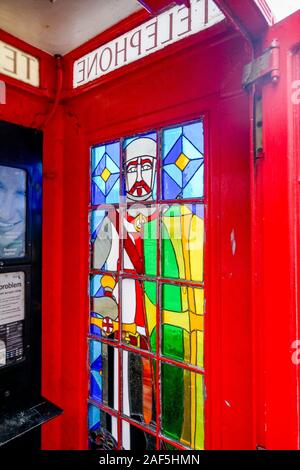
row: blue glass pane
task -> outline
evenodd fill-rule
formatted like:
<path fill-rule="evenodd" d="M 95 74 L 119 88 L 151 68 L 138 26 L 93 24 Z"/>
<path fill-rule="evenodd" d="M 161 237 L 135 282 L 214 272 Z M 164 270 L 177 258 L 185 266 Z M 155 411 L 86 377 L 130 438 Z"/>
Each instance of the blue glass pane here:
<path fill-rule="evenodd" d="M 150 132 L 125 139 L 123 145 L 123 161 L 124 173 L 122 194 L 129 200 L 133 202 L 139 202 L 155 200 L 156 198 L 156 184 L 157 162 L 157 134 L 154 132 Z"/>
<path fill-rule="evenodd" d="M 202 121 L 174 128 L 163 130 L 162 158 L 163 162 L 162 175 L 162 199 L 178 199 L 201 198 L 204 194 L 204 175 L 203 171 L 204 165 L 204 149 L 203 126 Z"/>
<path fill-rule="evenodd" d="M 88 417 L 89 439 L 89 448 L 93 450 L 104 450 L 108 451 L 117 449 L 118 441 L 117 418 L 99 409 L 95 406 L 89 403 L 88 408 Z"/>
<path fill-rule="evenodd" d="M 102 401 L 102 376 L 99 372 L 103 370 L 102 369 L 101 342 L 91 341 L 90 344 L 90 394 L 91 398 L 96 399 L 94 400 Z"/>
<path fill-rule="evenodd" d="M 120 181 L 120 142 L 103 145 L 92 148 L 91 161 L 91 205 L 98 205 L 104 203 L 119 203 Z"/>

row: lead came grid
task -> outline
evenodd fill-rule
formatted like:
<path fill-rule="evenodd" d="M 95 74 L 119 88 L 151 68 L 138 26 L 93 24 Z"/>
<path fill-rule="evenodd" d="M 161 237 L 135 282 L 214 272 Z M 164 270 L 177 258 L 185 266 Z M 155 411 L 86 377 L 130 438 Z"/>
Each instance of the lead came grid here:
<path fill-rule="evenodd" d="M 91 149 L 91 203 L 89 209 L 91 266 L 90 270 L 89 399 L 89 448 L 141 450 L 184 448 L 204 449 L 204 293 L 204 209 L 205 205 L 204 182 L 204 138 L 202 120 L 168 128 L 160 129 L 96 146 Z"/>

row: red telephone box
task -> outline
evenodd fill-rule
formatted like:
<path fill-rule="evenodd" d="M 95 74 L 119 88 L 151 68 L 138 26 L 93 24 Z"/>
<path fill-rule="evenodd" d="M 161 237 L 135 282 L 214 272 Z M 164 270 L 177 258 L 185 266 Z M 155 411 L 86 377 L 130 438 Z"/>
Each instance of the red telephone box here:
<path fill-rule="evenodd" d="M 139 31 L 148 24 L 149 50 L 158 44 L 157 15 L 161 14 L 158 2 L 144 1 L 147 7 L 62 57 L 55 59 L 1 31 L 0 38 L 40 59 L 41 83 L 37 88 L 1 75 L 7 87 L 7 104 L 0 107 L 0 118 L 44 131 L 43 171 L 42 344 L 42 386 L 44 396 L 62 408 L 65 413 L 43 427 L 43 448 L 77 450 L 104 444 L 110 448 L 181 449 L 300 449 L 298 341 L 299 337 L 297 285 L 299 108 L 299 12 L 275 26 L 264 1 L 215 0 L 225 16 L 191 35 L 187 2 L 164 2 L 173 8 L 168 15 L 169 38 L 173 37 L 175 12 L 181 12 L 180 23 L 187 36 L 133 62 L 128 48 L 142 49 Z M 208 25 L 211 12 L 206 1 L 196 2 L 205 6 L 204 25 Z M 155 232 L 154 240 L 140 237 L 152 228 Z M 103 243 L 107 233 L 115 233 L 115 242 Z M 143 203 L 144 209 L 133 212 L 132 205 Z M 189 256 L 185 247 L 195 240 Z M 125 37 L 122 50 L 116 39 Z M 120 56 L 127 63 L 119 67 Z M 125 226 L 127 237 L 121 236 Z"/>

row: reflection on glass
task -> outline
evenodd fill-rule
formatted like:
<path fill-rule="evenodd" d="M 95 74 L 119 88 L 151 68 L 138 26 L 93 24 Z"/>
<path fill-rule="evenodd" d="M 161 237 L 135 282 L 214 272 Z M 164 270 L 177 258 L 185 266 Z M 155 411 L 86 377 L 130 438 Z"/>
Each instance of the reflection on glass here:
<path fill-rule="evenodd" d="M 19 258 L 25 256 L 26 219 L 26 172 L 20 169 L 4 166 L 0 166 L 0 258 Z"/>

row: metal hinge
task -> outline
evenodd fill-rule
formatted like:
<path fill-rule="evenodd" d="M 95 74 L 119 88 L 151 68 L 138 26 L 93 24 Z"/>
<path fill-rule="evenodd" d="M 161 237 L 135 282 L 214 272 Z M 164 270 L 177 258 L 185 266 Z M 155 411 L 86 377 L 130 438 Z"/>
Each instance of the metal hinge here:
<path fill-rule="evenodd" d="M 244 67 L 244 70 L 242 83 L 245 88 L 263 78 L 269 78 L 271 81 L 276 82 L 278 81 L 280 76 L 279 57 L 279 43 L 275 38 L 271 44 L 271 45 L 262 55 L 251 62 Z"/>

